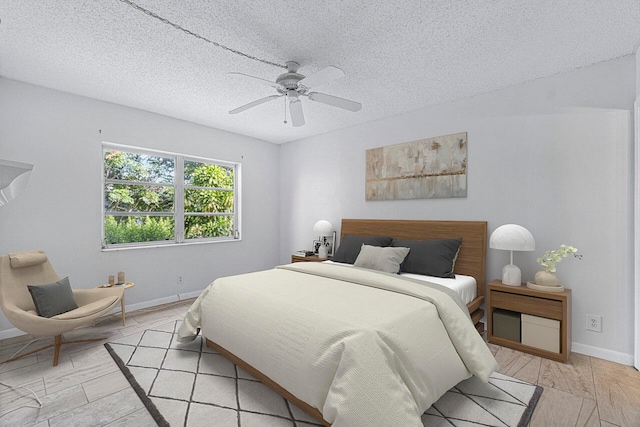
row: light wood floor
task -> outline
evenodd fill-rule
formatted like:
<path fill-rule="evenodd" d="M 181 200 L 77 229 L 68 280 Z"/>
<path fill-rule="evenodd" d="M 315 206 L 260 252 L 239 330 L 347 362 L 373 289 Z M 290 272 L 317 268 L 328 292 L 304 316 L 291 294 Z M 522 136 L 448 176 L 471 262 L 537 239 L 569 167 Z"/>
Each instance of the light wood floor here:
<path fill-rule="evenodd" d="M 80 329 L 65 335 L 65 339 L 72 339 L 105 336 L 104 341 L 63 346 L 58 367 L 52 367 L 53 350 L 49 349 L 7 364 L 0 371 L 0 381 L 13 385 L 25 385 L 37 393 L 44 405 L 42 409 L 35 409 L 35 400 L 24 390 L 10 390 L 0 384 L 0 426 L 78 426 L 155 425 L 102 344 L 173 320 L 180 320 L 193 300 L 188 300 L 133 312 L 127 314 L 127 326 L 122 326 L 120 315 L 112 315 L 101 320 L 95 327 Z M 547 360 L 509 349 L 489 344 L 500 366 L 499 372 L 545 387 L 541 399 L 534 412 L 530 426 L 640 426 L 640 372 L 630 367 L 574 353 L 566 364 Z M 23 336 L 0 341 L 0 360 L 10 357 L 32 337 Z M 33 344 L 33 349 L 45 344 L 46 340 Z"/>

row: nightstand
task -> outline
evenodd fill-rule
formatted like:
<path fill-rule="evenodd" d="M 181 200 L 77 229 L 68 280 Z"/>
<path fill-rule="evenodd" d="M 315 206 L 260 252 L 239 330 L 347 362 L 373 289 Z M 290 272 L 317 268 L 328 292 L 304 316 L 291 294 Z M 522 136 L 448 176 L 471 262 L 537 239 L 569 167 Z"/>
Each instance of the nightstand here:
<path fill-rule="evenodd" d="M 301 262 L 321 262 L 326 261 L 331 259 L 329 258 L 319 258 L 318 255 L 313 255 L 304 257 L 295 255 L 291 255 L 291 261 L 292 263 Z"/>
<path fill-rule="evenodd" d="M 562 292 L 548 292 L 531 289 L 525 285 L 517 286 L 504 285 L 499 279 L 488 283 L 487 294 L 487 339 L 491 343 L 558 361 L 566 362 L 569 358 L 571 342 L 571 289 L 566 289 Z M 519 322 L 520 330 L 520 339 L 516 338 L 503 331 L 513 330 L 517 324 L 512 322 Z"/>

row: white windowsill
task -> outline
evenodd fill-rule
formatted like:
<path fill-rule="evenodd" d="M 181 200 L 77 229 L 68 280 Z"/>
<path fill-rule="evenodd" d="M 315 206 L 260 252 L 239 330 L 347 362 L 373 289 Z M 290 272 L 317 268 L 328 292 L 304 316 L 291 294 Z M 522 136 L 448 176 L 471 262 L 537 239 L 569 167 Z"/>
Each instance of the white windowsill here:
<path fill-rule="evenodd" d="M 138 245 L 127 246 L 117 247 L 113 247 L 101 248 L 102 252 L 120 251 L 127 250 L 133 250 L 153 248 L 166 248 L 186 246 L 212 244 L 233 242 L 237 242 L 243 240 L 240 238 L 238 239 L 210 240 L 196 241 L 192 241 L 180 243 L 166 243 L 160 244 Z"/>

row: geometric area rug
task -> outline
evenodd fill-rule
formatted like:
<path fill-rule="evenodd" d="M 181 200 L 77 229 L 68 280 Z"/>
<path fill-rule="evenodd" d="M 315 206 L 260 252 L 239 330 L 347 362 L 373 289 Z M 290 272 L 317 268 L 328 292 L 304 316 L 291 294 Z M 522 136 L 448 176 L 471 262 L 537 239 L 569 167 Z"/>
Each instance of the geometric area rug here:
<path fill-rule="evenodd" d="M 314 419 L 206 345 L 200 334 L 194 341 L 184 344 L 176 342 L 176 333 L 181 321 L 176 321 L 146 330 L 106 344 L 105 346 L 159 426 L 199 426 L 210 425 L 222 427 L 301 427 L 320 426 Z M 477 426 L 520 427 L 528 425 L 543 388 L 495 372 L 487 385 L 473 377 L 460 383 L 445 394 L 422 415 L 423 426 L 455 426 L 466 427 Z"/>

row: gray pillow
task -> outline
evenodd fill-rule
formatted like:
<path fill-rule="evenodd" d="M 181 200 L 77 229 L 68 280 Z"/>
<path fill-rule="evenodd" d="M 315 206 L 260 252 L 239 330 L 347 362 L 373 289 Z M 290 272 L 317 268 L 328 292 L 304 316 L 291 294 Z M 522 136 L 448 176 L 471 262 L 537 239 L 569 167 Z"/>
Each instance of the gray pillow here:
<path fill-rule="evenodd" d="M 366 245 L 362 245 L 361 250 L 354 264 L 355 267 L 359 267 L 397 274 L 400 269 L 400 265 L 410 251 L 410 248 L 396 247 L 379 247 Z"/>
<path fill-rule="evenodd" d="M 385 247 L 390 246 L 392 239 L 391 237 L 383 236 L 366 236 L 345 235 L 332 260 L 335 262 L 353 264 L 356 260 L 363 244 L 372 246 Z"/>
<path fill-rule="evenodd" d="M 401 265 L 401 272 L 411 273 L 446 278 L 455 278 L 454 272 L 455 261 L 459 252 L 462 240 L 461 238 L 451 239 L 425 240 L 420 241 L 410 240 L 398 240 L 394 239 L 391 246 L 396 247 L 405 247 L 410 248 L 410 252 Z"/>
<path fill-rule="evenodd" d="M 31 294 L 38 316 L 49 318 L 78 308 L 77 304 L 74 300 L 68 277 L 65 277 L 57 282 L 49 284 L 35 285 L 27 285 L 28 289 Z"/>

